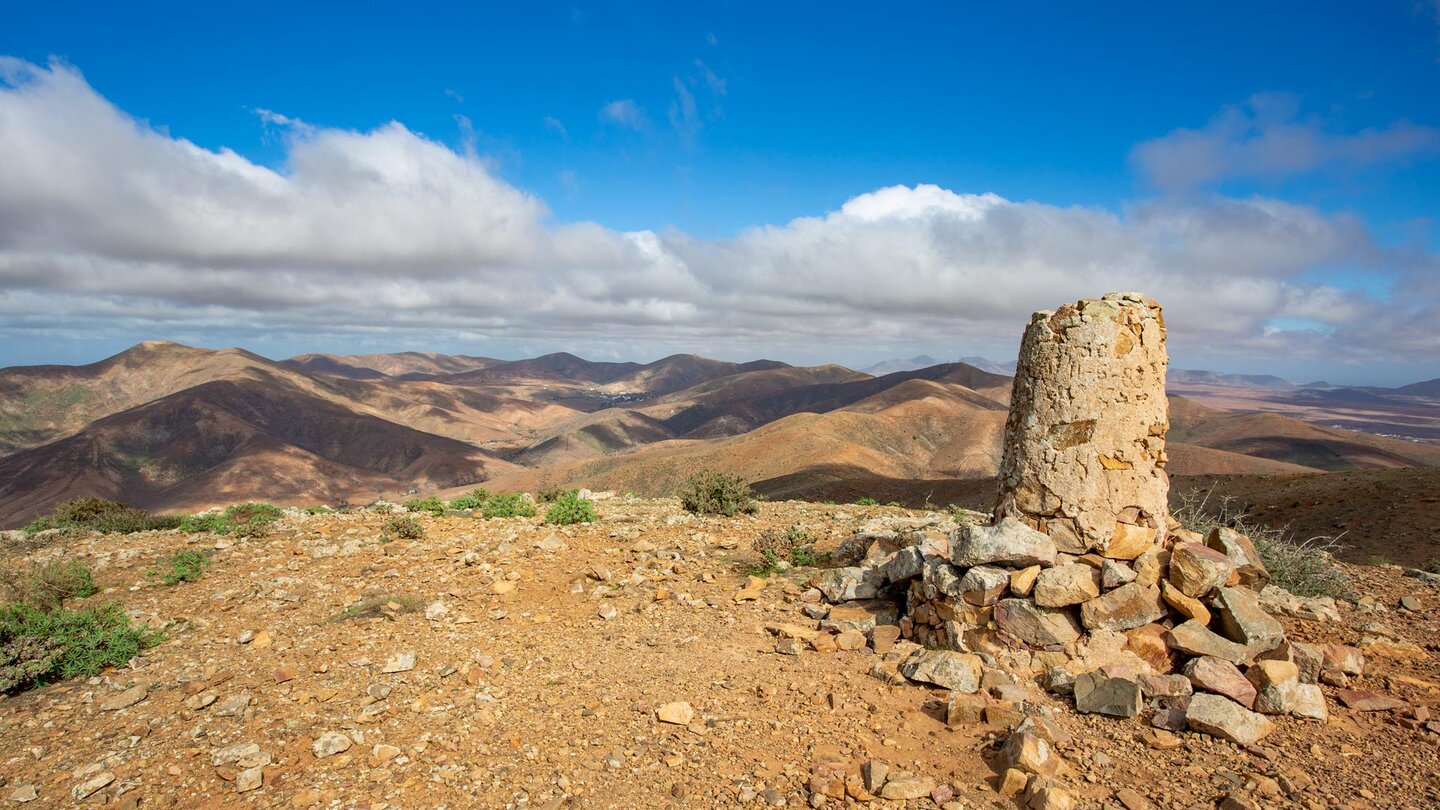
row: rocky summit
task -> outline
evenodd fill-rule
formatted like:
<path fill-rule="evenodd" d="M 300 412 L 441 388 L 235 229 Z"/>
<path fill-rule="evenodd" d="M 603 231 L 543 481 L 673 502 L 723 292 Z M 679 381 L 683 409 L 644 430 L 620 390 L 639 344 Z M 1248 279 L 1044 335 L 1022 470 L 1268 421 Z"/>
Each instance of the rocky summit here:
<path fill-rule="evenodd" d="M 681 501 L 584 492 L 564 496 L 586 523 L 547 525 L 524 496 L 506 496 L 507 513 L 418 502 L 339 511 L 274 510 L 275 524 L 241 532 L 155 530 L 117 536 L 64 529 L 5 534 L 0 559 L 7 571 L 35 571 L 62 559 L 92 571 L 97 587 L 73 588 L 75 605 L 121 600 L 130 618 L 164 634 L 123 666 L 0 699 L 0 797 L 25 806 L 385 808 L 740 807 L 1029 808 L 1416 808 L 1440 806 L 1440 686 L 1436 574 L 1344 566 L 1313 550 L 1304 564 L 1349 576 L 1361 596 L 1341 599 L 1288 591 L 1312 582 L 1236 527 L 1187 525 L 1167 508 L 1164 326 L 1157 303 L 1122 292 L 1035 315 L 1021 353 L 995 512 L 770 501 L 714 517 L 687 512 Z"/>

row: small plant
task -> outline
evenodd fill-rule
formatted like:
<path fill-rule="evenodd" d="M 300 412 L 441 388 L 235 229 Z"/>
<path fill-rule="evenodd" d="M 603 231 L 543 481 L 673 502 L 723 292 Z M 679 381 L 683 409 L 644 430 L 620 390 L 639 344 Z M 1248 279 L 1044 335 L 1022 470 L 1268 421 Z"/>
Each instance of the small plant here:
<path fill-rule="evenodd" d="M 1388 566 L 1392 564 L 1391 560 L 1386 555 L 1372 555 L 1366 559 L 1366 565 L 1373 566 Z"/>
<path fill-rule="evenodd" d="M 224 533 L 227 528 L 224 518 L 221 513 L 208 513 L 186 516 L 182 521 L 179 527 L 180 531 L 191 534 L 206 532 Z"/>
<path fill-rule="evenodd" d="M 754 513 L 758 508 L 755 503 L 754 494 L 742 478 L 713 470 L 704 470 L 689 478 L 680 494 L 682 505 L 687 511 L 698 514 L 732 516 L 743 513 Z"/>
<path fill-rule="evenodd" d="M 453 500 L 449 502 L 449 508 L 453 510 L 462 510 L 466 509 L 475 510 L 481 509 L 486 500 L 490 497 L 488 491 L 482 488 L 477 488 L 468 494 Z"/>
<path fill-rule="evenodd" d="M 564 525 L 593 522 L 598 518 L 591 501 L 580 498 L 577 494 L 572 492 L 564 495 L 554 501 L 545 512 L 544 523 Z"/>
<path fill-rule="evenodd" d="M 384 618 L 393 621 L 399 615 L 417 612 L 422 608 L 422 600 L 413 596 L 395 595 L 382 593 L 364 597 L 330 619 L 336 622 L 350 620 Z"/>
<path fill-rule="evenodd" d="M 430 497 L 422 499 L 414 499 L 407 501 L 404 505 L 409 512 L 427 512 L 434 516 L 439 517 L 444 515 L 446 507 L 445 503 L 437 497 Z"/>
<path fill-rule="evenodd" d="M 484 503 L 482 507 L 483 518 L 533 517 L 537 514 L 537 507 L 524 496 L 517 493 L 505 493 L 490 496 Z"/>
<path fill-rule="evenodd" d="M 153 515 L 149 512 L 114 501 L 98 498 L 80 498 L 57 505 L 50 515 L 38 516 L 23 528 L 26 533 L 33 533 L 49 529 L 77 528 L 106 533 L 131 533 L 143 531 L 173 529 L 180 525 L 182 519 L 178 516 Z"/>
<path fill-rule="evenodd" d="M 1202 493 L 1197 490 L 1179 495 L 1179 506 L 1172 509 L 1172 515 L 1184 526 L 1206 536 L 1216 527 L 1228 527 L 1250 538 L 1270 574 L 1272 583 L 1299 596 L 1327 596 L 1354 601 L 1356 595 L 1349 577 L 1334 562 L 1332 557 L 1342 549 L 1336 538 L 1316 537 L 1301 541 L 1285 530 L 1261 526 L 1235 505 L 1231 496 L 1220 498 L 1218 504 L 1209 504 L 1211 491 Z"/>
<path fill-rule="evenodd" d="M 1428 573 L 1440 575 L 1440 558 L 1433 558 L 1425 566 L 1423 570 Z"/>
<path fill-rule="evenodd" d="M 855 501 L 855 505 L 860 506 L 879 506 L 878 501 L 873 498 L 867 497 L 863 497 Z"/>
<path fill-rule="evenodd" d="M 777 555 L 770 551 L 764 551 L 762 555 L 763 562 L 751 565 L 746 568 L 746 572 L 747 576 L 763 578 L 767 578 L 773 575 L 779 571 L 780 564 L 780 560 Z"/>
<path fill-rule="evenodd" d="M 98 592 L 91 573 L 86 567 L 76 560 L 55 561 L 32 567 L 31 572 L 9 588 L 13 600 L 47 611 L 61 608 L 67 599 L 88 597 Z"/>
<path fill-rule="evenodd" d="M 183 532 L 190 533 L 212 532 L 218 534 L 229 534 L 243 538 L 266 537 L 272 525 L 283 516 L 282 510 L 273 504 L 252 502 L 233 505 L 220 512 L 208 512 L 183 518 L 177 527 Z"/>
<path fill-rule="evenodd" d="M 328 506 L 322 505 L 317 505 L 304 508 L 304 511 L 309 515 L 331 514 L 335 513 L 336 510 Z"/>
<path fill-rule="evenodd" d="M 91 677 L 107 667 L 121 666 L 144 650 L 163 640 L 164 635 L 143 625 L 134 626 L 119 604 L 113 603 L 77 610 L 62 608 L 46 611 L 25 603 L 13 602 L 0 607 L 0 692 L 12 693 L 58 680 L 75 677 Z"/>
<path fill-rule="evenodd" d="M 400 538 L 412 540 L 422 538 L 424 534 L 424 529 L 418 519 L 410 515 L 398 515 L 391 518 L 385 525 L 385 534 Z"/>
<path fill-rule="evenodd" d="M 182 582 L 192 582 L 198 580 L 211 562 L 206 552 L 195 550 L 183 550 L 165 560 L 163 569 L 157 573 L 163 583 L 170 586 L 176 585 Z"/>
<path fill-rule="evenodd" d="M 542 503 L 552 503 L 557 501 L 567 495 L 574 495 L 578 496 L 578 489 L 556 488 L 543 488 L 537 493 L 538 500 Z"/>
<path fill-rule="evenodd" d="M 752 547 L 766 559 L 770 568 L 774 568 L 780 560 L 787 560 L 795 566 L 817 566 L 829 555 L 820 555 L 815 552 L 813 546 L 814 540 L 810 534 L 798 525 L 792 525 L 782 532 L 774 529 L 763 530 L 752 543 Z"/>

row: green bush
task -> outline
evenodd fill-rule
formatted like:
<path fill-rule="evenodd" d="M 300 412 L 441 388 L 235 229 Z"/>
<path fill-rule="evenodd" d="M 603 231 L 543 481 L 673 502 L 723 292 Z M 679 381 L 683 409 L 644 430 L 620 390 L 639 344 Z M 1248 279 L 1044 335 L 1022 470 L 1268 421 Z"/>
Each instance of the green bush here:
<path fill-rule="evenodd" d="M 418 519 L 410 515 L 399 515 L 391 518 L 385 525 L 385 533 L 403 539 L 421 539 L 424 535 L 424 529 Z"/>
<path fill-rule="evenodd" d="M 468 494 L 453 500 L 449 502 L 449 508 L 455 510 L 460 510 L 464 509 L 477 510 L 481 508 L 485 502 L 490 496 L 487 490 L 480 488 L 476 488 Z"/>
<path fill-rule="evenodd" d="M 704 470 L 691 477 L 686 483 L 680 494 L 681 503 L 687 511 L 698 514 L 731 516 L 742 513 L 754 513 L 757 509 L 753 493 L 741 477 L 711 470 Z"/>
<path fill-rule="evenodd" d="M 863 497 L 855 501 L 855 505 L 862 506 L 876 506 L 880 504 L 875 499 L 868 497 Z"/>
<path fill-rule="evenodd" d="M 556 488 L 542 488 L 537 495 L 539 502 L 544 503 L 552 503 L 559 500 L 567 495 L 574 495 L 578 496 L 578 489 Z"/>
<path fill-rule="evenodd" d="M 592 502 L 581 498 L 575 493 L 571 492 L 564 495 L 554 501 L 545 512 L 544 523 L 565 525 L 594 522 L 597 518 Z"/>
<path fill-rule="evenodd" d="M 537 507 L 522 495 L 517 493 L 504 493 L 490 496 L 483 504 L 482 513 L 484 518 L 532 517 L 536 515 Z"/>
<path fill-rule="evenodd" d="M 813 548 L 814 538 L 800 526 L 792 525 L 782 532 L 774 529 L 763 530 L 752 543 L 752 548 L 760 553 L 767 561 L 769 569 L 773 570 L 780 560 L 787 560 L 797 566 L 817 566 L 829 555 L 817 555 Z"/>
<path fill-rule="evenodd" d="M 53 610 L 62 606 L 67 599 L 89 597 L 98 592 L 90 571 L 76 560 L 50 562 L 32 567 L 28 573 L 7 589 L 10 593 L 9 598 L 43 610 Z"/>
<path fill-rule="evenodd" d="M 198 580 L 210 563 L 208 555 L 204 552 L 196 550 L 184 550 L 166 559 L 161 570 L 155 573 L 164 584 L 173 586 L 182 582 L 190 582 Z"/>
<path fill-rule="evenodd" d="M 219 534 L 230 534 L 243 538 L 263 537 L 268 534 L 271 526 L 283 516 L 283 511 L 273 504 L 252 502 L 233 505 L 220 512 L 212 512 L 184 517 L 178 527 L 182 532 L 190 533 L 211 532 Z"/>
<path fill-rule="evenodd" d="M 1210 503 L 1210 491 L 1202 492 L 1197 490 L 1179 495 L 1180 505 L 1172 510 L 1172 516 L 1187 528 L 1207 536 L 1216 527 L 1228 527 L 1250 538 L 1270 574 L 1272 583 L 1298 596 L 1327 596 L 1354 601 L 1357 597 L 1349 577 L 1334 562 L 1333 558 L 1342 548 L 1335 539 L 1323 536 L 1297 541 L 1289 531 L 1262 526 L 1234 505 L 1234 500 L 1228 496 L 1217 499 L 1216 503 Z"/>
<path fill-rule="evenodd" d="M 143 531 L 173 529 L 180 525 L 182 518 L 175 516 L 152 515 L 149 511 L 134 508 L 118 502 L 99 498 L 80 498 L 57 505 L 50 515 L 39 516 L 23 528 L 23 532 L 32 533 L 48 529 L 71 528 L 85 529 L 106 533 L 131 533 Z"/>
<path fill-rule="evenodd" d="M 220 513 L 204 513 L 206 514 L 191 515 L 184 517 L 179 527 L 180 531 L 191 534 L 205 532 L 225 533 L 228 527 L 224 518 Z"/>
<path fill-rule="evenodd" d="M 446 507 L 445 503 L 437 497 L 430 497 L 422 499 L 414 499 L 407 501 L 404 505 L 409 512 L 427 512 L 437 517 L 444 515 Z"/>
<path fill-rule="evenodd" d="M 94 676 L 105 668 L 123 665 L 144 650 L 162 641 L 164 635 L 143 625 L 134 626 L 121 607 L 114 603 L 78 610 L 62 608 L 48 611 L 17 602 L 0 607 L 0 691 L 11 693 L 65 678 Z"/>

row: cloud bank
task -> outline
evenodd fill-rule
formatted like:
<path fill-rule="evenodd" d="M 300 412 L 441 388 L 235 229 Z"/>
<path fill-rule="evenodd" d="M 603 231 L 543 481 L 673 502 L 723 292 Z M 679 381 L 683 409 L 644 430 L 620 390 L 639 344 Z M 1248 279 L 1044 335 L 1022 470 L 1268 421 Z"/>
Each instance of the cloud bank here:
<path fill-rule="evenodd" d="M 270 334 L 550 341 L 593 356 L 614 345 L 771 355 L 784 346 L 868 347 L 922 343 L 963 348 L 985 338 L 1014 342 L 1030 311 L 1119 288 L 1141 290 L 1165 302 L 1173 341 L 1197 350 L 1267 356 L 1422 362 L 1440 354 L 1440 285 L 1435 254 L 1379 245 L 1361 221 L 1271 199 L 1148 200 L 1119 211 L 1019 201 L 928 186 L 883 188 L 856 196 L 836 211 L 708 241 L 672 231 L 618 232 L 593 223 L 554 223 L 542 201 L 498 178 L 481 158 L 439 144 L 393 121 L 365 133 L 314 126 L 270 113 L 268 120 L 282 131 L 288 155 L 280 170 L 255 164 L 228 149 L 208 150 L 129 116 L 96 93 L 73 67 L 0 60 L 0 336 L 7 340 L 114 330 L 264 330 Z M 1316 280 L 1332 268 L 1357 268 L 1384 280 L 1396 292 L 1391 302 Z"/>

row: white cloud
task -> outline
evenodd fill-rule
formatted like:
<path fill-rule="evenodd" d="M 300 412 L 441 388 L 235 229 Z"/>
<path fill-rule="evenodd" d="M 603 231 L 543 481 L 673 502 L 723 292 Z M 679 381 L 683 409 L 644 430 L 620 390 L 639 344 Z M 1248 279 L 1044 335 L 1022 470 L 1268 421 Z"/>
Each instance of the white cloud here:
<path fill-rule="evenodd" d="M 542 124 L 546 129 L 554 131 L 560 136 L 561 140 L 568 143 L 569 139 L 567 130 L 563 123 L 557 118 L 550 116 L 545 116 L 542 120 Z"/>
<path fill-rule="evenodd" d="M 4 61 L 0 67 L 0 341 L 96 334 L 152 336 L 208 332 L 246 343 L 246 336 L 362 340 L 386 335 L 415 345 L 479 334 L 488 340 L 565 345 L 582 353 L 643 348 L 758 355 L 811 346 L 811 355 L 895 345 L 1013 345 L 1030 311 L 1117 289 L 1139 289 L 1165 302 L 1174 342 L 1189 349 L 1288 358 L 1429 360 L 1439 353 L 1440 265 L 1432 252 L 1378 246 L 1358 221 L 1271 199 L 1156 199 L 1115 211 L 1009 200 L 994 194 L 964 194 L 929 185 L 887 187 L 857 196 L 829 214 L 752 228 L 731 239 L 703 240 L 675 232 L 617 232 L 593 223 L 553 223 L 543 202 L 497 177 L 483 158 L 431 141 L 392 121 L 367 132 L 287 125 L 283 172 L 256 164 L 227 149 L 208 150 L 131 118 L 94 92 L 74 69 Z M 1339 266 L 1392 280 L 1395 304 L 1312 280 L 1314 271 Z M 1327 335 L 1274 326 L 1287 320 L 1325 324 Z"/>
<path fill-rule="evenodd" d="M 648 118 L 643 109 L 632 99 L 620 99 L 609 102 L 600 109 L 598 116 L 601 121 L 639 132 L 645 130 L 648 126 Z"/>
<path fill-rule="evenodd" d="M 1278 180 L 1330 167 L 1353 168 L 1398 161 L 1420 155 L 1440 154 L 1440 130 L 1399 120 L 1386 127 L 1345 134 L 1327 131 L 1321 120 L 1298 118 L 1298 100 L 1286 94 L 1259 94 L 1242 104 L 1225 107 L 1201 129 L 1179 128 L 1162 137 L 1139 144 L 1130 152 L 1133 165 L 1155 186 L 1172 189 L 1202 186 L 1233 179 Z"/>

